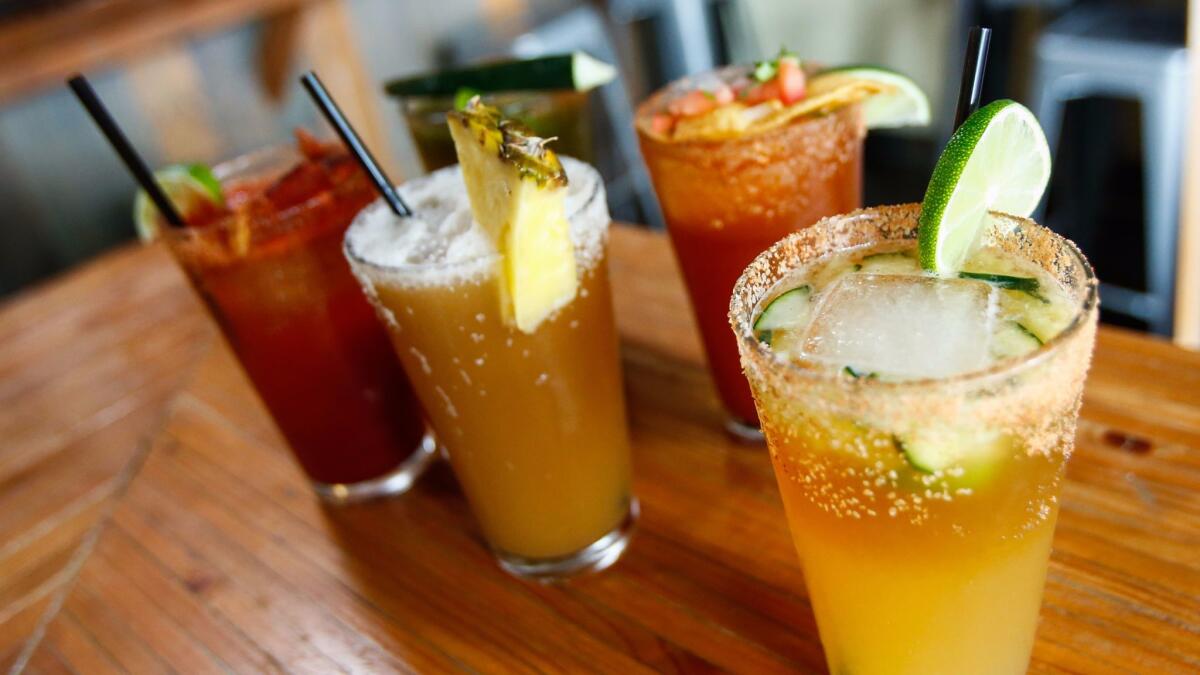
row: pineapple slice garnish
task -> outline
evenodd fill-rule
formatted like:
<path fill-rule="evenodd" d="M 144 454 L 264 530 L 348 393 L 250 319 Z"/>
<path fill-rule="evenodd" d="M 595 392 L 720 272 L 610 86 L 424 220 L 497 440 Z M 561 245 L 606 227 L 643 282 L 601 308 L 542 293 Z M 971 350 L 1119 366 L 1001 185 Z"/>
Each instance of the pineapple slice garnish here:
<path fill-rule="evenodd" d="M 545 146 L 547 140 L 537 137 L 516 122 L 502 118 L 498 110 L 482 104 L 476 96 L 463 110 L 450 112 L 448 123 L 456 148 L 474 218 L 488 231 L 503 259 L 500 282 L 502 314 L 521 331 L 531 334 L 549 316 L 572 300 L 577 290 L 576 260 L 565 209 L 567 177 L 555 153 Z"/>

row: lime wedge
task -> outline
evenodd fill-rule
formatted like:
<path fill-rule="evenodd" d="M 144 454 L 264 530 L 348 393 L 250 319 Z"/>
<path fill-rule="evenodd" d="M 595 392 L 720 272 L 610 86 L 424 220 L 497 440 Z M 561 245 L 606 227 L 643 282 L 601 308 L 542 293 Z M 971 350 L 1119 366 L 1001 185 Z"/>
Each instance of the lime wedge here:
<path fill-rule="evenodd" d="M 179 213 L 185 217 L 197 207 L 209 204 L 223 205 L 224 199 L 220 183 L 209 167 L 200 164 L 170 166 L 154 173 L 154 178 L 163 189 Z M 163 219 L 157 208 L 144 190 L 138 190 L 134 203 L 134 223 L 140 239 L 146 242 L 154 240 L 163 224 Z"/>
<path fill-rule="evenodd" d="M 857 65 L 840 67 L 822 71 L 813 77 L 811 84 L 814 89 L 821 90 L 833 89 L 846 82 L 864 80 L 884 85 L 885 90 L 868 98 L 862 105 L 865 122 L 868 128 L 892 128 L 929 125 L 930 119 L 930 105 L 926 96 L 916 83 L 900 73 L 879 66 Z"/>
<path fill-rule="evenodd" d="M 925 195 L 919 220 L 919 252 L 922 267 L 943 276 L 956 275 L 977 245 L 989 211 L 997 211 L 1021 217 L 1031 214 L 1039 202 L 1050 177 L 1051 160 L 1046 138 L 1034 115 L 1025 107 L 1011 100 L 1000 99 L 974 112 L 954 133 L 936 164 Z"/>

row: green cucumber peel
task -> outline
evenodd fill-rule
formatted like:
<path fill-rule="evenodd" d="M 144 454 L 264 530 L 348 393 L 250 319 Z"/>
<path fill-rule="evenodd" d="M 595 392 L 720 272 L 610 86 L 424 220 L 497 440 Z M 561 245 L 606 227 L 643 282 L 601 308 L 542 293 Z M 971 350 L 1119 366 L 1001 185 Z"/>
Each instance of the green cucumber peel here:
<path fill-rule="evenodd" d="M 860 371 L 856 371 L 850 364 L 843 367 L 843 372 L 854 379 L 864 379 L 873 380 L 878 379 L 878 373 L 874 372 Z"/>
<path fill-rule="evenodd" d="M 389 95 L 401 97 L 420 96 L 455 96 L 461 88 L 470 88 L 478 92 L 568 90 L 584 92 L 611 82 L 617 75 L 617 70 L 611 65 L 597 59 L 582 51 L 526 59 L 502 61 L 444 70 L 434 73 L 392 80 L 383 87 Z"/>

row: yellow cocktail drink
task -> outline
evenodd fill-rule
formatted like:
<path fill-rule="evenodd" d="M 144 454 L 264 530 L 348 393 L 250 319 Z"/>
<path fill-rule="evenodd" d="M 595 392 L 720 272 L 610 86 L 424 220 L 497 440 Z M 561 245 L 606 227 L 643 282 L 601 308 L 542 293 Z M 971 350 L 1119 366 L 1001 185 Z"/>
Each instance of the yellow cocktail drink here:
<path fill-rule="evenodd" d="M 865 210 L 825 220 L 776 244 L 750 265 L 734 290 L 730 317 L 759 411 L 831 673 L 1023 673 L 1031 653 L 1065 464 L 1072 449 L 1082 387 L 1092 348 L 1097 311 L 1094 276 L 1074 246 L 1031 221 L 993 214 L 983 244 L 954 279 L 922 273 L 913 247 L 919 207 L 913 205 Z"/>
<path fill-rule="evenodd" d="M 380 203 L 361 213 L 347 236 L 346 251 L 354 269 L 387 324 L 398 352 L 485 536 L 507 570 L 523 576 L 555 577 L 611 564 L 624 548 L 636 507 L 631 494 L 630 454 L 605 252 L 609 220 L 602 183 L 594 170 L 579 161 L 563 160 L 570 180 L 566 201 L 579 285 L 572 299 L 529 331 L 520 329 L 503 313 L 505 291 L 500 281 L 501 258 L 469 211 L 460 168 L 452 167 L 405 185 L 400 191 L 417 215 L 399 220 Z"/>

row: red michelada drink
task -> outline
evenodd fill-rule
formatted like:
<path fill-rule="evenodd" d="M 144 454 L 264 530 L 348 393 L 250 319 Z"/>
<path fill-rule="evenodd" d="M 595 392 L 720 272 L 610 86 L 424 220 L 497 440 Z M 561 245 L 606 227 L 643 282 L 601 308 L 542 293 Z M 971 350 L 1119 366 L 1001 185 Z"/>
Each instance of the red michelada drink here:
<path fill-rule="evenodd" d="M 342 255 L 342 236 L 355 214 L 376 197 L 369 179 L 341 145 L 323 143 L 299 130 L 297 148 L 270 148 L 223 163 L 210 172 L 202 167 L 176 167 L 159 173 L 159 179 L 183 213 L 186 228 L 159 227 L 144 195 L 140 196 L 137 218 L 141 231 L 158 230 L 208 308 L 317 493 L 328 501 L 346 503 L 405 491 L 432 459 L 436 444 L 427 433 L 420 408 L 393 351 L 392 344 Z"/>

